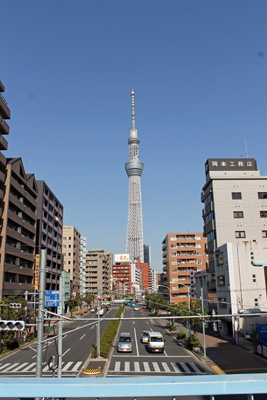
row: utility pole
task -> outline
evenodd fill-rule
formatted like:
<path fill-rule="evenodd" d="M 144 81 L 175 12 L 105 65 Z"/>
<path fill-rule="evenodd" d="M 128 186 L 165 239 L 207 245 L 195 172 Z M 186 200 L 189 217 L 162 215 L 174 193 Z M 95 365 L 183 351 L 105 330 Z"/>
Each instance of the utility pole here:
<path fill-rule="evenodd" d="M 61 378 L 62 376 L 62 320 L 61 316 L 63 313 L 63 278 L 64 277 L 60 276 L 59 299 L 59 302 L 58 313 L 60 316 L 59 321 L 58 336 L 59 334 L 58 343 L 58 378 Z"/>
<path fill-rule="evenodd" d="M 100 297 L 99 293 L 99 289 L 98 288 L 97 297 L 98 297 L 97 302 L 98 317 L 97 330 L 97 358 L 100 358 L 100 301 L 99 297 Z"/>
<path fill-rule="evenodd" d="M 37 347 L 36 370 L 36 377 L 42 377 L 42 362 L 43 342 L 43 338 L 44 318 L 44 314 L 43 312 L 45 308 L 45 287 L 46 273 L 47 253 L 47 249 L 42 249 L 41 252 L 40 273 L 39 288 L 39 299 L 38 310 L 37 329 L 38 327 L 37 336 Z"/>
<path fill-rule="evenodd" d="M 203 334 L 203 344 L 204 356 L 206 356 L 206 350 L 205 333 L 205 320 L 204 317 L 202 322 Z M 203 292 L 203 288 L 201 288 L 201 292 L 202 308 L 202 315 L 204 315 L 204 303 Z"/>

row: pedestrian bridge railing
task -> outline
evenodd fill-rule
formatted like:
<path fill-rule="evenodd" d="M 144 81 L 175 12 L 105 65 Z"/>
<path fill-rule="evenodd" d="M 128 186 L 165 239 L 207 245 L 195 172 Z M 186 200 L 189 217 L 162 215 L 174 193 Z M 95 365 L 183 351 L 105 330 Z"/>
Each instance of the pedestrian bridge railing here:
<path fill-rule="evenodd" d="M 4 399 L 13 398 L 23 399 L 24 398 L 44 398 L 55 399 L 62 398 L 113 399 L 125 398 L 136 400 L 146 397 L 147 398 L 159 399 L 161 398 L 173 400 L 177 397 L 185 399 L 189 396 L 207 396 L 212 400 L 216 400 L 217 396 L 224 395 L 223 400 L 230 399 L 234 395 L 245 395 L 244 397 L 249 400 L 256 399 L 255 395 L 267 393 L 267 374 L 234 374 L 232 375 L 216 375 L 174 376 L 158 376 L 154 377 L 140 376 L 131 377 L 93 378 L 18 378 L 6 377 L 0 378 L 0 398 Z"/>

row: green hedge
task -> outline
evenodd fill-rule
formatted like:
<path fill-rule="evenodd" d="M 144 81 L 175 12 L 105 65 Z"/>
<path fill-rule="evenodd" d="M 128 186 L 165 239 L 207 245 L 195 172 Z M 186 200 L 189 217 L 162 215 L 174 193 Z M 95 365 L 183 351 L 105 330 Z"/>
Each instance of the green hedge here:
<path fill-rule="evenodd" d="M 108 325 L 105 330 L 100 339 L 100 356 L 104 358 L 108 358 L 109 351 L 114 339 L 115 335 L 116 335 L 120 320 L 112 320 Z M 114 317 L 118 319 L 121 315 L 123 311 L 124 307 L 122 305 L 117 311 Z M 90 357 L 95 358 L 97 357 L 97 346 L 95 346 Z"/>

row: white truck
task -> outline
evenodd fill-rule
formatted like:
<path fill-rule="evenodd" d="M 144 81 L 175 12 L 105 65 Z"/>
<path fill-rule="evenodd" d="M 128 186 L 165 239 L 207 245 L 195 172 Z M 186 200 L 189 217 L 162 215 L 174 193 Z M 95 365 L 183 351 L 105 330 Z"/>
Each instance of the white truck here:
<path fill-rule="evenodd" d="M 147 347 L 150 353 L 151 352 L 164 352 L 164 348 L 165 342 L 163 337 L 161 333 L 159 332 L 149 332 L 148 334 L 148 338 Z"/>

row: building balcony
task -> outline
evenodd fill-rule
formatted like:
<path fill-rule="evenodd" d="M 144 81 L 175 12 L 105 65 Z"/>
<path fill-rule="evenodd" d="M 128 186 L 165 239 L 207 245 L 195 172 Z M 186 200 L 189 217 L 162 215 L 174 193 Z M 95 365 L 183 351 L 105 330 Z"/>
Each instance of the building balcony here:
<path fill-rule="evenodd" d="M 5 172 L 4 172 L 0 170 L 0 182 L 5 182 L 5 176 L 6 178 Z"/>
<path fill-rule="evenodd" d="M 33 240 L 26 236 L 20 233 L 9 227 L 7 227 L 7 236 L 11 237 L 19 242 L 21 242 L 28 245 L 29 246 L 33 248 L 35 248 L 35 244 L 34 240 Z"/>
<path fill-rule="evenodd" d="M 0 150 L 7 150 L 8 148 L 8 143 L 6 139 L 2 136 L 0 136 Z M 0 126 L 1 128 L 1 123 Z"/>
<path fill-rule="evenodd" d="M 5 119 L 10 119 L 10 110 L 8 106 L 6 101 L 1 93 L 0 94 L 0 115 Z"/>
<path fill-rule="evenodd" d="M 2 167 L 6 167 L 6 160 L 5 156 L 1 153 L 0 154 L 0 166 Z"/>

